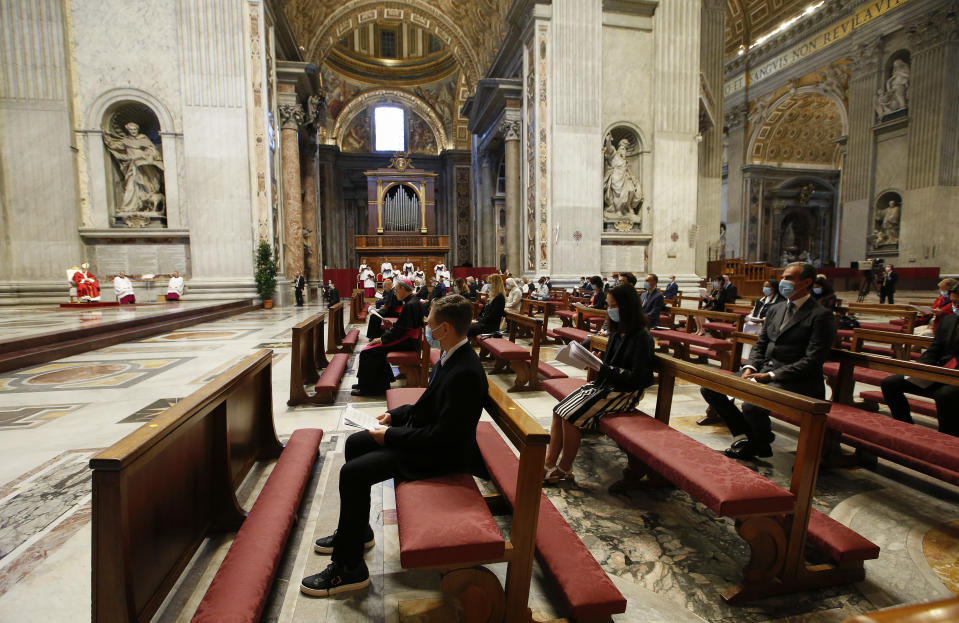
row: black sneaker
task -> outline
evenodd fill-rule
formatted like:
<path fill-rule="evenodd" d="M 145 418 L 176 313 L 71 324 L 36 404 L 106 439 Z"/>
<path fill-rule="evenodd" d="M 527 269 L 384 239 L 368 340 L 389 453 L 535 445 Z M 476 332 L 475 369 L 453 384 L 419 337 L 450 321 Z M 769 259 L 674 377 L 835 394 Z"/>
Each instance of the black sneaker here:
<path fill-rule="evenodd" d="M 335 530 L 334 533 L 328 536 L 315 540 L 315 552 L 322 554 L 328 555 L 332 554 L 336 532 Z M 371 527 L 367 526 L 366 540 L 364 543 L 364 549 L 369 550 L 373 548 L 375 544 L 374 534 Z"/>
<path fill-rule="evenodd" d="M 332 561 L 325 570 L 317 574 L 306 577 L 301 582 L 300 589 L 304 594 L 316 597 L 325 597 L 340 593 L 361 589 L 369 586 L 370 582 L 369 572 L 365 563 L 361 559 L 357 564 L 351 567 Z"/>

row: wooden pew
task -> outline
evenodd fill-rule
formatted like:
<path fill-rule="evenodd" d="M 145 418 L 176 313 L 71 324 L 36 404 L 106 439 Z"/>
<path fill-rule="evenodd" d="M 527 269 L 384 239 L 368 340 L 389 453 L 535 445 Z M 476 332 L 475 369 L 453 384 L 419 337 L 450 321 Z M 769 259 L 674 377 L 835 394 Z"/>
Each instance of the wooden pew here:
<path fill-rule="evenodd" d="M 334 354 L 342 352 L 353 352 L 358 341 L 360 333 L 359 329 L 352 329 L 347 333 L 344 328 L 344 302 L 341 301 L 328 308 L 328 335 L 327 354 Z"/>
<path fill-rule="evenodd" d="M 693 333 L 693 325 L 713 320 L 733 326 L 733 333 L 742 331 L 745 316 L 737 313 L 719 312 L 705 310 L 681 308 L 671 308 L 670 313 L 670 326 L 676 326 L 676 317 L 681 316 L 687 318 L 684 330 L 674 329 L 653 329 L 649 331 L 656 340 L 666 347 L 672 347 L 674 356 L 688 361 L 694 354 L 702 360 L 709 358 L 718 360 L 722 368 L 732 371 L 736 365 L 734 355 L 734 345 L 731 340 L 710 336 L 700 336 Z"/>
<path fill-rule="evenodd" d="M 387 362 L 392 365 L 396 365 L 406 380 L 406 387 L 426 387 L 428 382 L 431 363 L 430 345 L 426 338 L 425 328 L 420 331 L 420 349 L 412 351 L 396 351 L 387 353 Z"/>
<path fill-rule="evenodd" d="M 336 353 L 329 362 L 326 357 L 323 337 L 324 329 L 324 314 L 318 314 L 292 327 L 292 339 L 290 393 L 287 405 L 292 406 L 305 403 L 322 404 L 332 404 L 335 400 L 336 391 L 348 365 L 349 354 L 343 353 Z M 309 395 L 306 390 L 306 385 L 313 385 L 314 393 Z"/>
<path fill-rule="evenodd" d="M 743 581 L 721 593 L 724 598 L 734 604 L 775 595 L 858 581 L 864 578 L 863 560 L 877 557 L 879 548 L 849 529 L 811 508 L 825 435 L 826 415 L 830 403 L 746 381 L 727 373 L 657 353 L 660 381 L 654 419 L 644 414 L 610 415 L 600 419 L 600 428 L 626 451 L 630 462 L 622 480 L 610 489 L 617 494 L 640 486 L 654 486 L 669 482 L 682 488 L 713 511 L 736 519 L 736 530 L 751 547 L 751 557 L 743 572 Z M 753 471 L 668 426 L 676 380 L 687 381 L 766 408 L 785 413 L 799 423 L 800 433 L 790 487 L 787 491 Z M 803 555 L 807 542 L 834 558 L 830 564 L 809 565 Z"/>
<path fill-rule="evenodd" d="M 901 320 L 901 324 L 889 322 L 885 323 L 865 322 L 860 321 L 861 328 L 865 328 L 884 331 L 901 331 L 907 333 L 912 333 L 915 327 L 918 311 L 909 305 L 868 304 L 850 302 L 844 307 L 849 313 L 860 315 L 879 316 L 897 320 Z"/>
<path fill-rule="evenodd" d="M 507 365 L 516 373 L 516 378 L 509 392 L 538 389 L 539 383 L 538 378 L 541 373 L 547 378 L 561 378 L 567 375 L 539 360 L 540 348 L 543 337 L 543 320 L 511 312 L 506 312 L 506 319 L 508 327 L 508 338 L 489 338 L 477 340 L 482 353 L 490 354 L 496 361 L 490 375 L 503 371 Z M 526 328 L 533 337 L 530 351 L 515 343 L 520 328 Z"/>
<path fill-rule="evenodd" d="M 236 491 L 256 461 L 280 458 L 283 447 L 275 435 L 272 413 L 272 350 L 261 350 L 234 366 L 90 460 L 93 486 L 92 537 L 92 619 L 94 623 L 144 622 L 151 619 L 206 536 L 212 532 L 262 528 L 245 521 L 246 514 L 236 498 Z M 301 495 L 323 431 L 307 429 L 293 433 L 300 451 L 312 443 L 312 453 L 301 451 L 294 467 Z M 263 560 L 247 572 L 261 578 L 267 592 L 273 577 L 260 576 L 271 567 Z M 266 526 L 285 542 L 293 516 L 286 526 Z M 262 606 L 268 594 L 249 594 Z"/>
<path fill-rule="evenodd" d="M 366 322 L 368 314 L 367 307 L 363 290 L 354 290 L 351 296 L 350 309 L 350 324 L 361 324 Z"/>
<path fill-rule="evenodd" d="M 460 601 L 466 611 L 471 612 L 475 621 L 530 622 L 528 603 L 534 552 L 555 583 L 573 618 L 598 621 L 625 611 L 626 600 L 542 491 L 543 466 L 549 434 L 497 386 L 491 383 L 485 409 L 494 421 L 479 423 L 475 437 L 498 494 L 482 496 L 470 475 L 455 475 L 397 484 L 396 494 L 402 568 L 437 569 L 444 573 L 442 591 Z M 416 400 L 422 391 L 401 389 L 387 391 L 387 409 Z M 491 516 L 512 511 L 510 538 L 504 542 Z M 471 522 L 446 521 L 447 529 L 437 534 L 433 522 L 424 519 L 451 514 L 461 517 L 468 513 Z M 505 593 L 495 575 L 478 565 L 507 562 Z M 550 623 L 565 623 L 565 618 Z"/>

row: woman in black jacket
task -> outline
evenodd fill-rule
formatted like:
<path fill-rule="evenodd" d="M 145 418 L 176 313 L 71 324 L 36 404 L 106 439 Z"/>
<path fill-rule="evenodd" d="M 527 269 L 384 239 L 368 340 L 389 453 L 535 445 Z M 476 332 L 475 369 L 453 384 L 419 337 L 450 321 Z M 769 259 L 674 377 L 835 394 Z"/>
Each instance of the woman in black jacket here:
<path fill-rule="evenodd" d="M 505 313 L 505 291 L 502 274 L 490 274 L 487 278 L 490 287 L 487 301 L 474 324 L 469 329 L 467 334 L 470 339 L 478 335 L 498 331 Z"/>
<path fill-rule="evenodd" d="M 610 329 L 607 347 L 594 379 L 573 392 L 557 404 L 553 412 L 553 419 L 546 459 L 544 482 L 549 485 L 562 481 L 573 481 L 572 465 L 578 452 L 581 439 L 581 430 L 596 428 L 599 418 L 608 413 L 618 413 L 632 410 L 641 398 L 644 390 L 652 384 L 655 344 L 648 330 L 648 321 L 643 312 L 638 294 L 632 285 L 625 283 L 612 287 L 606 295 Z"/>
<path fill-rule="evenodd" d="M 603 286 L 602 278 L 598 276 L 593 276 L 589 280 L 593 288 L 591 297 L 589 307 L 596 309 L 606 309 L 606 291 Z"/>
<path fill-rule="evenodd" d="M 838 301 L 834 290 L 828 279 L 820 275 L 814 281 L 812 289 L 812 296 L 822 306 L 831 311 L 835 310 Z"/>

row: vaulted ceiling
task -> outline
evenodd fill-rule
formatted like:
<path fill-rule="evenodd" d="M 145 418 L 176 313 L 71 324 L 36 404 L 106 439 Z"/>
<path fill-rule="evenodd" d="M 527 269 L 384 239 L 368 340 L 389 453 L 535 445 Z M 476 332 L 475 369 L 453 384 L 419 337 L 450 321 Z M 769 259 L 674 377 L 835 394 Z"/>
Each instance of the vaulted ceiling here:
<path fill-rule="evenodd" d="M 474 88 L 477 80 L 483 77 L 503 40 L 506 30 L 506 15 L 512 0 L 289 0 L 283 8 L 299 45 L 303 46 L 305 59 L 318 64 L 323 62 L 345 35 L 368 24 L 402 24 L 421 29 L 437 37 L 457 61 L 470 89 Z"/>
<path fill-rule="evenodd" d="M 815 0 L 726 0 L 725 49 L 727 56 L 735 55 L 742 44 L 747 47 L 759 37 L 774 29 L 782 22 L 800 13 Z"/>

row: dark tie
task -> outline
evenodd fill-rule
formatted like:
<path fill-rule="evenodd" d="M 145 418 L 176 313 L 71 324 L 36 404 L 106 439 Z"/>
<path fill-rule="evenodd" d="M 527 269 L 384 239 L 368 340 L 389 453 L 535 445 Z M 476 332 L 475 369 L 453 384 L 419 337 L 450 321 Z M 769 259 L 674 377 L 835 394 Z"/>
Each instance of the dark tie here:
<path fill-rule="evenodd" d="M 787 305 L 786 311 L 784 315 L 783 321 L 780 327 L 780 329 L 784 328 L 789 323 L 793 316 L 795 311 L 795 303 L 790 301 Z"/>

